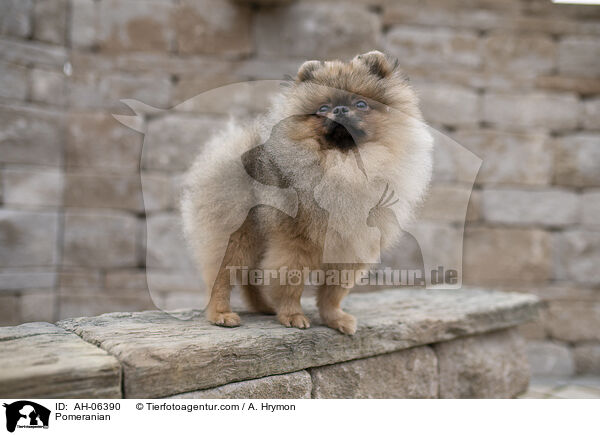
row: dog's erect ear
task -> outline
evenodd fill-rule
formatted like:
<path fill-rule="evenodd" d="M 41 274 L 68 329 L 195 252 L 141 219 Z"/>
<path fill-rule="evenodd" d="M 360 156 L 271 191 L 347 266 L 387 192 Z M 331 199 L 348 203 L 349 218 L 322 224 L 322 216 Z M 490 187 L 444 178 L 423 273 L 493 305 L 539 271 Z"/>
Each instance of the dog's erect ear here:
<path fill-rule="evenodd" d="M 303 63 L 300 67 L 297 74 L 298 81 L 303 82 L 309 80 L 313 77 L 313 73 L 317 70 L 323 65 L 322 62 L 315 60 L 311 60 Z"/>
<path fill-rule="evenodd" d="M 370 52 L 356 56 L 353 60 L 357 62 L 361 62 L 367 66 L 371 74 L 372 74 L 380 78 L 385 78 L 390 76 L 398 66 L 398 61 L 392 61 L 384 54 L 378 51 L 370 51 Z"/>

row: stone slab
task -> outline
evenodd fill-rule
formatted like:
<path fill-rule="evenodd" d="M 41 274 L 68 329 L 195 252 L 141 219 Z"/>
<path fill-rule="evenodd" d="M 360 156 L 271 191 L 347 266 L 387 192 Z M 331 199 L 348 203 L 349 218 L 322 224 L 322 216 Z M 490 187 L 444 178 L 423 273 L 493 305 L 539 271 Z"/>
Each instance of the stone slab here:
<path fill-rule="evenodd" d="M 101 349 L 82 340 L 74 334 L 48 323 L 36 322 L 12 327 L 0 328 L 0 397 L 7 398 L 121 398 L 121 369 L 118 360 Z"/>
<path fill-rule="evenodd" d="M 112 313 L 95 317 L 70 319 L 59 322 L 59 326 L 74 332 L 87 341 L 96 344 L 117 358 L 123 366 L 124 397 L 161 397 L 223 385 L 232 382 L 291 372 L 371 356 L 509 327 L 529 321 L 537 311 L 538 299 L 532 295 L 474 290 L 388 290 L 375 293 L 350 295 L 344 302 L 345 309 L 358 317 L 358 330 L 354 336 L 345 336 L 336 331 L 318 324 L 314 304 L 304 307 L 314 326 L 307 330 L 283 328 L 274 317 L 253 314 L 242 314 L 243 325 L 232 330 L 208 324 L 200 311 L 180 311 L 177 318 L 165 312 L 155 311 L 136 313 Z"/>
<path fill-rule="evenodd" d="M 246 399 L 250 398 L 255 399 L 310 399 L 312 386 L 311 377 L 305 370 L 281 375 L 269 376 L 262 378 L 245 381 L 231 383 L 223 386 L 209 389 L 190 392 L 172 396 L 169 398 L 194 399 Z"/>
<path fill-rule="evenodd" d="M 525 343 L 515 328 L 507 330 L 493 332 L 477 336 L 461 338 L 453 341 L 436 344 L 434 348 L 438 359 L 440 381 L 439 398 L 513 398 L 526 391 L 529 383 L 529 368 Z"/>
<path fill-rule="evenodd" d="M 311 375 L 313 383 L 313 398 L 336 398 L 343 399 L 354 398 L 358 399 L 379 398 L 387 399 L 394 398 L 437 398 L 439 377 L 437 359 L 433 350 L 427 346 L 414 348 L 383 355 L 311 369 Z"/>

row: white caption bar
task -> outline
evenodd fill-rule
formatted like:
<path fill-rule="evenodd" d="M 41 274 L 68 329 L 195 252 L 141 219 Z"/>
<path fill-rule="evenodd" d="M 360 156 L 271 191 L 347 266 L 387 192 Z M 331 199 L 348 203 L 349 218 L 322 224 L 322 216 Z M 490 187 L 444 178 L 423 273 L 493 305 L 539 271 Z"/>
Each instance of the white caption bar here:
<path fill-rule="evenodd" d="M 0 399 L 3 404 L 0 433 L 33 434 L 145 434 L 214 433 L 224 434 L 283 433 L 287 435 L 332 433 L 357 434 L 384 433 L 429 434 L 473 434 L 542 433 L 546 434 L 585 433 L 598 429 L 597 420 L 598 400 L 331 400 L 212 400 L 152 399 L 94 400 Z"/>

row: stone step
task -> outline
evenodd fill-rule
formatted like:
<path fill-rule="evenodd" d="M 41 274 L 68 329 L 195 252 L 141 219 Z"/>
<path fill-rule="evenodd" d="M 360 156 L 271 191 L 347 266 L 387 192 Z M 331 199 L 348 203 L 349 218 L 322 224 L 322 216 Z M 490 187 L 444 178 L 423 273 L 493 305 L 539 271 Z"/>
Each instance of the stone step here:
<path fill-rule="evenodd" d="M 49 323 L 37 322 L 23 324 L 18 326 L 0 328 L 0 397 L 7 398 L 121 398 L 121 367 L 116 358 L 94 345 L 87 343 L 74 334 Z"/>
<path fill-rule="evenodd" d="M 200 311 L 179 311 L 176 317 L 164 312 L 112 313 L 94 317 L 70 319 L 58 322 L 58 326 L 79 336 L 86 342 L 93 343 L 116 358 L 121 363 L 123 378 L 123 396 L 129 398 L 162 397 L 218 387 L 233 383 L 299 371 L 298 379 L 307 379 L 304 369 L 310 369 L 313 397 L 339 397 L 345 394 L 325 385 L 323 379 L 338 379 L 339 375 L 313 368 L 338 364 L 345 370 L 366 374 L 353 393 L 357 397 L 386 397 L 385 392 L 374 394 L 363 380 L 372 378 L 376 362 L 352 363 L 346 362 L 393 353 L 409 369 L 415 356 L 399 355 L 404 349 L 424 347 L 418 354 L 433 383 L 423 387 L 427 397 L 477 397 L 480 391 L 488 391 L 484 395 L 515 396 L 528 378 L 523 347 L 516 343 L 513 330 L 507 337 L 485 334 L 529 322 L 537 311 L 538 301 L 534 295 L 473 290 L 394 290 L 350 295 L 344 302 L 344 309 L 358 318 L 358 330 L 354 336 L 345 336 L 334 330 L 319 325 L 314 304 L 305 308 L 313 326 L 308 331 L 282 327 L 274 317 L 242 313 L 242 326 L 230 329 L 213 326 L 205 321 Z M 479 378 L 470 373 L 474 383 L 510 382 L 510 377 L 484 375 L 497 361 L 487 362 L 482 353 L 488 352 L 492 360 L 507 352 L 516 354 L 508 357 L 508 363 L 513 372 L 523 372 L 517 387 L 498 390 L 487 384 L 475 391 L 472 385 L 454 385 L 461 379 L 470 379 L 463 371 L 471 366 L 483 373 Z M 223 391 L 249 391 L 253 388 L 233 385 L 221 389 L 223 398 L 228 396 Z M 458 350 L 440 346 L 425 346 L 455 340 Z M 450 377 L 443 382 L 438 373 L 438 363 Z M 395 366 L 384 358 L 381 364 L 390 367 Z M 477 351 L 486 342 L 492 343 L 483 351 Z M 460 365 L 462 359 L 472 365 L 465 368 Z M 299 395 L 305 397 L 306 391 L 299 387 Z M 402 395 L 390 391 L 387 397 Z M 270 391 L 277 391 L 270 380 Z M 449 385 L 445 394 L 442 385 Z"/>

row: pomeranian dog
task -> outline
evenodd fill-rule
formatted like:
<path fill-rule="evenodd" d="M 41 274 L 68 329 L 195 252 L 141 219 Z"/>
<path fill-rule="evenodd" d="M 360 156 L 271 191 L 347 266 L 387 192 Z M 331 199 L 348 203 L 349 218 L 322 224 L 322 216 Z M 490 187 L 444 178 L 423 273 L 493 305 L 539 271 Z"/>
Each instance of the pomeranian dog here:
<path fill-rule="evenodd" d="M 214 324 L 231 327 L 240 325 L 240 318 L 230 308 L 230 293 L 234 285 L 240 285 L 248 304 L 255 311 L 277 315 L 278 320 L 287 327 L 307 328 L 311 325 L 300 306 L 305 280 L 278 276 L 268 282 L 252 283 L 242 277 L 242 271 L 295 271 L 311 270 L 327 271 L 327 281 L 317 283 L 317 306 L 323 323 L 346 334 L 355 334 L 356 319 L 341 309 L 341 302 L 353 285 L 342 285 L 330 271 L 366 272 L 378 260 L 380 251 L 393 246 L 426 192 L 431 177 L 433 140 L 421 116 L 416 95 L 395 62 L 377 50 L 348 61 L 307 61 L 275 99 L 268 113 L 245 126 L 233 124 L 228 130 L 211 139 L 186 175 L 181 203 L 184 231 L 199 264 L 211 297 L 205 310 L 207 319 Z"/>

